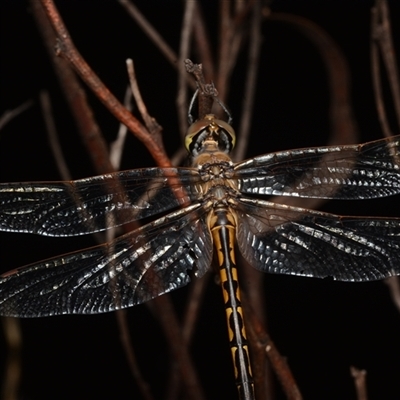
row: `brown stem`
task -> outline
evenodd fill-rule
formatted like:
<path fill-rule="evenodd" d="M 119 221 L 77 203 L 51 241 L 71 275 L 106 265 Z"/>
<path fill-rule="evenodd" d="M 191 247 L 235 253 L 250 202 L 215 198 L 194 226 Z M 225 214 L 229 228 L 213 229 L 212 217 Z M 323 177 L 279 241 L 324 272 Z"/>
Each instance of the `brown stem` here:
<path fill-rule="evenodd" d="M 40 2 L 34 0 L 30 0 L 31 7 L 40 32 L 49 55 L 66 99 L 77 125 L 83 141 L 88 150 L 88 153 L 92 160 L 93 165 L 98 174 L 108 173 L 114 170 L 109 160 L 108 150 L 100 129 L 94 118 L 93 113 L 89 105 L 84 91 L 79 81 L 66 61 L 56 56 L 54 50 L 54 45 L 56 41 L 56 37 L 48 19 Z"/>
<path fill-rule="evenodd" d="M 142 395 L 145 400 L 153 400 L 149 384 L 145 380 L 138 366 L 137 360 L 135 354 L 134 349 L 131 342 L 131 337 L 128 326 L 126 313 L 125 309 L 116 311 L 116 316 L 120 333 L 120 339 L 122 343 L 125 350 L 125 354 L 127 358 L 131 371 Z"/>
<path fill-rule="evenodd" d="M 43 118 L 45 122 L 46 129 L 50 145 L 55 162 L 62 180 L 72 180 L 71 175 L 66 161 L 59 141 L 59 137 L 53 115 L 50 96 L 48 92 L 44 90 L 40 92 L 40 101 L 42 112 Z"/>
<path fill-rule="evenodd" d="M 286 395 L 289 400 L 301 400 L 302 396 L 289 367 L 284 358 L 280 354 L 275 345 L 249 305 L 248 301 L 243 302 L 246 309 L 246 327 L 248 330 L 252 345 L 257 347 L 267 355 L 272 367 L 278 378 Z M 257 363 L 253 362 L 253 366 L 256 388 L 263 387 L 263 382 L 258 382 L 258 379 L 263 379 L 265 370 L 262 360 L 257 359 Z M 261 394 L 260 398 L 264 398 Z"/>
<path fill-rule="evenodd" d="M 400 127 L 400 96 L 398 70 L 392 38 L 391 32 L 389 12 L 388 6 L 386 0 L 376 0 L 376 4 L 371 11 L 371 54 L 372 76 L 376 105 L 379 119 L 385 136 L 392 136 L 392 132 L 390 128 L 385 108 L 383 97 L 381 76 L 379 64 L 379 54 L 381 54 L 388 78 L 390 89 L 391 91 L 399 129 Z"/>
<path fill-rule="evenodd" d="M 364 370 L 360 370 L 356 368 L 353 366 L 351 366 L 350 369 L 351 374 L 354 379 L 354 382 L 357 394 L 357 400 L 366 400 L 368 399 L 366 386 L 366 376 L 367 372 Z"/>
<path fill-rule="evenodd" d="M 7 343 L 7 361 L 5 365 L 3 384 L 1 394 L 1 398 L 5 400 L 16 400 L 20 398 L 20 385 L 22 369 L 21 351 L 22 349 L 22 336 L 19 318 L 2 317 L 2 321 L 4 336 Z"/>
<path fill-rule="evenodd" d="M 5 111 L 0 118 L 0 130 L 8 123 L 14 118 L 24 111 L 30 107 L 34 103 L 30 100 L 13 109 Z"/>
<path fill-rule="evenodd" d="M 238 136 L 240 139 L 236 148 L 234 156 L 235 160 L 241 160 L 245 158 L 250 133 L 251 121 L 255 95 L 260 52 L 261 46 L 261 24 L 262 20 L 261 3 L 256 1 L 252 10 L 252 15 L 249 41 L 248 64 L 247 73 L 245 81 L 245 91 L 239 128 L 238 131 Z"/>
<path fill-rule="evenodd" d="M 113 95 L 92 70 L 77 50 L 74 45 L 59 13 L 52 0 L 40 0 L 55 31 L 58 38 L 57 45 L 57 53 L 68 60 L 78 74 L 106 107 L 118 120 L 126 125 L 130 130 L 146 147 L 159 166 L 164 167 L 171 167 L 170 162 L 164 150 L 148 132 L 142 124 L 128 111 L 123 106 L 114 95 Z"/>
<path fill-rule="evenodd" d="M 152 300 L 151 305 L 154 306 L 159 320 L 169 343 L 173 358 L 177 363 L 182 379 L 183 384 L 186 390 L 186 394 L 185 398 L 196 400 L 203 400 L 205 397 L 201 386 L 194 367 L 189 355 L 187 346 L 183 339 L 181 330 L 169 297 L 164 296 L 161 298 L 159 297 Z"/>

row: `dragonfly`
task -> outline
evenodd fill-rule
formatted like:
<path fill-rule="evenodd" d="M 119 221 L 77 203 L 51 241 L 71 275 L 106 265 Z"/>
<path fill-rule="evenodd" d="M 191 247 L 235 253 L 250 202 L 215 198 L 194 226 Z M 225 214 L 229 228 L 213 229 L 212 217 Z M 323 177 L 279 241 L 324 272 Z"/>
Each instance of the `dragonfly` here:
<path fill-rule="evenodd" d="M 275 152 L 234 163 L 229 155 L 237 140 L 230 124 L 212 114 L 208 114 L 191 124 L 185 139 L 185 145 L 192 158 L 191 167 L 134 169 L 72 181 L 13 183 L 0 183 L 0 231 L 31 233 L 48 236 L 74 236 L 88 234 L 159 215 L 156 219 L 105 244 L 48 259 L 3 274 L 0 278 L 0 315 L 20 317 L 40 317 L 64 314 L 92 314 L 112 311 L 140 304 L 185 285 L 194 277 L 201 278 L 211 267 L 215 252 L 224 300 L 236 383 L 241 399 L 250 400 L 255 398 L 235 257 L 235 245 L 250 265 L 263 272 L 322 278 L 330 277 L 340 281 L 363 281 L 378 280 L 400 274 L 400 218 L 342 216 L 272 202 L 271 196 L 348 200 L 380 198 L 400 194 L 400 135 L 359 145 L 327 146 Z"/>

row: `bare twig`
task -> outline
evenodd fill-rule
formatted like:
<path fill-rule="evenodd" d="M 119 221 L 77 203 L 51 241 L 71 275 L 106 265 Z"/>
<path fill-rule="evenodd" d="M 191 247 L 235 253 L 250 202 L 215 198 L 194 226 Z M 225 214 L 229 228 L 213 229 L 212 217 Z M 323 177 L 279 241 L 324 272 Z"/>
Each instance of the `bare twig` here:
<path fill-rule="evenodd" d="M 159 166 L 164 167 L 171 167 L 170 162 L 165 152 L 148 132 L 142 124 L 126 110 L 118 100 L 107 88 L 93 71 L 76 49 L 64 24 L 52 0 L 40 0 L 58 37 L 57 48 L 58 54 L 66 58 L 71 64 L 79 75 L 114 116 L 120 121 L 125 124 L 132 133 L 144 144 Z"/>
<path fill-rule="evenodd" d="M 6 110 L 0 118 L 0 130 L 9 122 L 14 118 L 27 109 L 32 106 L 33 103 L 30 99 L 14 109 L 10 110 Z"/>
<path fill-rule="evenodd" d="M 54 120 L 53 115 L 49 93 L 44 90 L 40 92 L 40 101 L 42 112 L 43 117 L 45 124 L 52 153 L 62 180 L 72 180 L 71 175 L 63 154 L 62 150 L 60 145 L 59 138 Z"/>
<path fill-rule="evenodd" d="M 22 342 L 21 329 L 19 320 L 15 318 L 2 317 L 4 336 L 7 343 L 8 353 L 2 388 L 1 398 L 4 400 L 16 400 L 20 398 L 19 389 L 21 376 L 22 364 L 21 356 Z"/>
<path fill-rule="evenodd" d="M 156 46 L 160 51 L 172 65 L 176 67 L 178 61 L 178 57 L 172 49 L 164 40 L 158 32 L 149 22 L 134 4 L 128 0 L 117 0 L 126 11 L 135 21 L 142 29 Z"/>
<path fill-rule="evenodd" d="M 56 37 L 48 19 L 40 2 L 35 0 L 30 0 L 31 8 L 48 53 L 52 62 L 64 94 L 71 111 L 77 124 L 82 140 L 88 149 L 88 153 L 98 174 L 112 172 L 113 168 L 110 162 L 107 146 L 102 136 L 101 130 L 94 118 L 93 113 L 89 105 L 84 91 L 79 81 L 66 61 L 56 56 L 54 52 L 54 45 L 56 41 Z"/>
<path fill-rule="evenodd" d="M 364 370 L 360 370 L 356 368 L 353 366 L 351 366 L 350 369 L 351 374 L 354 379 L 354 382 L 357 394 L 357 400 L 366 400 L 368 399 L 366 386 L 366 376 L 367 372 Z"/>
<path fill-rule="evenodd" d="M 187 84 L 186 86 L 187 74 L 184 62 L 189 56 L 190 52 L 190 45 L 193 28 L 193 21 L 196 2 L 186 0 L 181 33 L 178 68 L 178 91 L 176 100 L 178 116 L 179 128 L 181 136 L 182 138 L 186 133 L 188 124 L 186 111 L 188 107 L 187 92 Z"/>
<path fill-rule="evenodd" d="M 196 18 L 193 19 L 193 31 L 194 41 L 196 45 L 195 48 L 197 52 L 198 59 L 202 64 L 204 68 L 204 72 L 206 81 L 210 82 L 214 81 L 215 73 L 215 64 L 210 46 L 210 42 L 207 31 L 205 25 L 204 17 L 200 5 L 200 3 L 196 1 L 195 4 L 195 12 Z"/>
<path fill-rule="evenodd" d="M 127 133 L 127 128 L 124 124 L 120 124 L 117 135 L 117 137 L 110 145 L 110 161 L 113 166 L 114 170 L 119 170 L 121 162 L 124 146 L 125 141 Z M 132 111 L 132 101 L 131 103 L 132 93 L 131 88 L 128 86 L 125 92 L 124 101 L 124 106 L 128 111 Z"/>
<path fill-rule="evenodd" d="M 291 372 L 284 358 L 280 354 L 275 345 L 254 313 L 245 295 L 243 305 L 245 306 L 246 316 L 246 325 L 252 344 L 265 352 L 279 380 L 286 395 L 289 400 L 301 400 L 302 396 Z M 256 388 L 263 388 L 264 384 L 256 380 L 263 379 L 265 371 L 262 360 L 257 359 L 257 363 L 253 362 L 253 366 Z M 257 391 L 261 398 L 265 398 L 265 396 Z"/>
<path fill-rule="evenodd" d="M 178 367 L 183 380 L 183 383 L 186 390 L 186 399 L 201 400 L 205 398 L 203 391 L 195 371 L 195 369 L 189 356 L 188 349 L 185 342 L 183 341 L 181 331 L 169 297 L 162 296 L 162 298 L 158 297 L 152 300 L 151 305 L 154 306 L 157 311 L 157 316 L 164 331 L 172 352 L 174 360 L 178 363 Z"/>
<path fill-rule="evenodd" d="M 392 277 L 385 280 L 384 282 L 388 285 L 390 292 L 392 300 L 399 312 L 400 310 L 400 286 L 399 277 L 395 276 L 397 277 Z"/>
<path fill-rule="evenodd" d="M 313 22 L 299 16 L 282 13 L 267 13 L 267 20 L 289 23 L 298 29 L 308 37 L 316 46 L 325 64 L 328 75 L 328 80 L 330 91 L 330 108 L 329 112 L 331 132 L 329 144 L 349 144 L 358 142 L 358 131 L 356 121 L 353 114 L 350 98 L 350 72 L 345 58 L 341 51 L 335 42 L 326 32 Z M 274 197 L 272 201 L 289 205 L 313 209 L 319 207 L 324 201 L 320 199 L 303 199 L 292 197 Z"/>
<path fill-rule="evenodd" d="M 191 285 L 190 290 L 190 295 L 188 296 L 186 309 L 182 329 L 182 337 L 186 346 L 190 347 L 191 339 L 194 333 L 195 326 L 199 315 L 199 311 L 205 290 L 209 281 L 210 272 L 200 279 L 196 279 Z M 181 381 L 176 364 L 171 365 L 168 381 L 167 399 L 172 400 L 178 398 Z"/>
<path fill-rule="evenodd" d="M 375 6 L 371 11 L 371 60 L 373 85 L 378 116 L 385 136 L 389 137 L 393 134 L 390 128 L 385 109 L 382 90 L 382 84 L 379 63 L 379 53 L 380 53 L 387 72 L 390 89 L 391 91 L 398 124 L 398 130 L 400 127 L 400 94 L 398 70 L 392 38 L 391 32 L 389 12 L 388 6 L 386 0 L 376 0 Z"/>
<path fill-rule="evenodd" d="M 248 57 L 248 66 L 245 84 L 244 102 L 243 102 L 239 128 L 238 133 L 240 139 L 236 148 L 234 156 L 235 160 L 243 160 L 246 154 L 249 137 L 256 86 L 258 66 L 259 64 L 259 56 L 261 45 L 261 25 L 262 19 L 261 6 L 261 2 L 256 1 L 252 10 L 252 16 L 249 42 L 250 42 Z"/>
<path fill-rule="evenodd" d="M 221 0 L 220 3 L 220 22 L 218 70 L 216 78 L 216 86 L 219 92 L 219 97 L 222 102 L 226 102 L 229 91 L 229 87 L 228 83 L 237 60 L 238 54 L 246 31 L 243 27 L 250 8 L 256 2 L 235 2 L 235 7 L 232 7 L 231 2 Z"/>
<path fill-rule="evenodd" d="M 131 342 L 131 336 L 128 329 L 126 310 L 116 310 L 116 316 L 120 333 L 120 339 L 124 349 L 131 371 L 143 397 L 146 400 L 153 400 L 149 384 L 145 380 L 138 366 L 137 360 L 135 354 L 134 349 Z"/>
<path fill-rule="evenodd" d="M 187 73 L 192 74 L 196 80 L 196 84 L 198 88 L 197 101 L 198 99 L 198 119 L 203 118 L 207 114 L 211 113 L 215 98 L 218 96 L 218 92 L 213 84 L 207 84 L 204 77 L 202 64 L 197 64 L 193 63 L 190 59 L 185 59 L 185 66 Z"/>
<path fill-rule="evenodd" d="M 175 69 L 179 68 L 178 56 L 168 44 L 164 40 L 162 36 L 150 23 L 134 4 L 128 0 L 117 0 L 121 5 L 133 19 L 143 30 L 150 39 L 170 63 Z M 186 76 L 186 82 L 194 91 L 195 87 L 192 81 Z M 198 17 L 194 20 L 197 22 Z"/>
<path fill-rule="evenodd" d="M 151 117 L 143 100 L 140 92 L 139 87 L 135 73 L 133 60 L 129 59 L 125 62 L 127 63 L 127 67 L 129 79 L 133 97 L 134 97 L 136 104 L 141 115 L 149 132 L 155 139 L 161 146 L 162 144 L 161 134 L 162 128 L 157 122 L 154 117 Z"/>

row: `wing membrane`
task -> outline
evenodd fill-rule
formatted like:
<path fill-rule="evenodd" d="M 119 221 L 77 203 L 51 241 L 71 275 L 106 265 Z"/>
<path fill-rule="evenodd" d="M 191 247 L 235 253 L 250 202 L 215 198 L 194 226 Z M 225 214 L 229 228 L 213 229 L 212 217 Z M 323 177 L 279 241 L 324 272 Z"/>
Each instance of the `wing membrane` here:
<path fill-rule="evenodd" d="M 9 272 L 0 277 L 0 314 L 6 316 L 37 317 L 64 314 L 91 314 L 111 311 L 139 304 L 187 284 L 190 280 L 190 271 L 196 267 L 196 275 L 201 277 L 209 267 L 212 257 L 212 245 L 211 238 L 204 216 L 206 210 L 198 205 L 192 205 L 157 220 L 106 244 L 46 260 L 26 267 Z"/>
<path fill-rule="evenodd" d="M 285 151 L 260 156 L 237 164 L 235 168 L 239 184 L 239 190 L 243 193 L 270 195 L 294 196 L 310 198 L 363 199 L 388 196 L 400 193 L 400 149 L 400 135 L 360 145 L 332 146 Z"/>
<path fill-rule="evenodd" d="M 400 219 L 392 219 L 361 217 L 344 217 L 331 214 L 249 199 L 241 199 L 237 206 L 237 212 L 239 217 L 238 236 L 239 249 L 250 264 L 264 272 L 308 276 L 321 278 L 332 277 L 336 280 L 349 281 L 360 281 L 377 280 L 400 274 Z"/>
<path fill-rule="evenodd" d="M 195 198 L 193 191 L 195 187 L 191 185 L 199 178 L 196 170 L 189 168 L 148 168 L 119 172 L 67 182 L 9 183 L 0 183 L 0 230 L 5 231 L 34 233 L 52 236 L 69 236 L 85 234 L 99 231 L 170 210 L 188 202 Z M 172 176 L 179 178 L 179 184 L 174 185 L 167 179 Z M 177 193 L 178 189 L 183 187 L 185 194 Z"/>

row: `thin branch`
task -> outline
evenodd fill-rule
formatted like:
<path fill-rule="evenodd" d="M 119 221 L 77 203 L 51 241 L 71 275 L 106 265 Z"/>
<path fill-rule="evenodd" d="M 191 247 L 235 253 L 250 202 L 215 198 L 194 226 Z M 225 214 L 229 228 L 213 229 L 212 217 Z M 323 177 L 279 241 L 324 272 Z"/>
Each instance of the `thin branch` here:
<path fill-rule="evenodd" d="M 21 358 L 22 344 L 22 338 L 19 318 L 2 317 L 2 321 L 4 336 L 6 341 L 8 352 L 2 388 L 1 398 L 4 400 L 16 400 L 20 398 L 19 389 L 22 371 L 22 362 Z"/>
<path fill-rule="evenodd" d="M 189 348 L 199 314 L 199 311 L 211 273 L 208 273 L 200 279 L 196 279 L 190 286 L 190 293 L 187 300 L 185 313 L 182 328 L 182 338 L 186 346 Z M 168 386 L 166 400 L 172 400 L 178 398 L 181 381 L 176 364 L 171 365 L 168 381 Z"/>
<path fill-rule="evenodd" d="M 395 276 L 384 280 L 384 283 L 388 285 L 391 297 L 394 304 L 400 313 L 400 284 L 399 277 Z"/>
<path fill-rule="evenodd" d="M 253 2 L 251 1 L 247 3 L 243 2 L 236 2 L 232 16 L 231 13 L 231 3 L 223 0 L 220 0 L 220 32 L 219 36 L 220 40 L 219 46 L 218 73 L 216 80 L 216 87 L 218 88 L 220 100 L 225 104 L 229 91 L 229 87 L 228 83 L 230 79 L 233 69 L 236 64 L 239 51 L 243 42 L 243 38 L 247 31 L 244 27 L 244 24 L 247 20 L 248 12 L 251 7 Z"/>
<path fill-rule="evenodd" d="M 366 376 L 367 372 L 364 370 L 360 370 L 356 368 L 353 366 L 351 366 L 350 369 L 351 374 L 354 379 L 354 382 L 357 394 L 357 400 L 367 400 L 368 398 L 367 394 L 366 381 Z"/>
<path fill-rule="evenodd" d="M 142 29 L 143 31 L 150 39 L 160 51 L 172 65 L 176 67 L 178 61 L 178 57 L 169 45 L 165 42 L 163 38 L 158 32 L 150 23 L 134 4 L 127 0 L 117 0 L 126 11 L 135 21 Z"/>
<path fill-rule="evenodd" d="M 117 0 L 121 5 L 133 19 L 142 29 L 145 33 L 175 69 L 179 68 L 178 56 L 168 44 L 164 40 L 162 36 L 150 23 L 134 4 L 128 0 Z M 194 91 L 195 87 L 192 81 L 191 82 L 186 75 L 187 83 Z M 197 21 L 197 18 L 194 20 Z"/>
<path fill-rule="evenodd" d="M 57 46 L 57 53 L 67 59 L 71 64 L 79 75 L 99 99 L 116 118 L 127 126 L 130 131 L 144 144 L 158 165 L 162 167 L 171 167 L 170 162 L 165 152 L 148 132 L 142 124 L 127 110 L 123 106 L 119 101 L 108 89 L 90 67 L 76 49 L 65 26 L 61 17 L 52 0 L 40 0 L 58 37 Z"/>
<path fill-rule="evenodd" d="M 246 313 L 246 325 L 252 344 L 263 350 L 268 357 L 273 369 L 277 376 L 288 399 L 291 400 L 301 400 L 302 396 L 293 376 L 284 358 L 281 356 L 274 343 L 254 313 L 246 298 L 246 293 L 242 293 L 245 300 L 243 303 Z M 260 376 L 263 377 L 264 371 L 263 362 L 260 366 L 253 363 L 253 369 L 260 369 Z M 263 386 L 256 381 L 256 388 Z M 259 374 L 255 371 L 255 377 Z"/>
<path fill-rule="evenodd" d="M 8 123 L 17 116 L 32 106 L 33 103 L 30 99 L 14 109 L 10 110 L 6 110 L 0 118 L 0 130 Z"/>
<path fill-rule="evenodd" d="M 161 135 L 162 127 L 157 123 L 156 119 L 149 114 L 140 92 L 134 67 L 133 59 L 127 59 L 126 61 L 131 90 L 137 106 L 140 113 L 150 134 L 160 143 L 162 143 L 162 139 Z"/>
<path fill-rule="evenodd" d="M 201 7 L 200 8 L 200 3 L 196 1 L 195 4 L 195 12 L 196 18 L 193 19 L 193 37 L 197 54 L 198 60 L 202 63 L 204 70 L 205 78 L 207 82 L 212 82 L 215 78 L 215 62 L 213 58 L 212 53 L 210 46 L 210 42 L 208 34 L 206 28 L 204 18 Z"/>
<path fill-rule="evenodd" d="M 398 130 L 400 127 L 400 95 L 398 70 L 392 38 L 391 32 L 389 12 L 388 6 L 386 0 L 376 0 L 375 6 L 371 11 L 371 65 L 373 85 L 378 116 L 381 124 L 384 135 L 388 137 L 393 134 L 390 128 L 385 108 L 383 97 L 381 76 L 379 64 L 379 54 L 381 54 L 388 78 L 388 79 L 398 123 Z"/>
<path fill-rule="evenodd" d="M 151 389 L 149 385 L 145 380 L 139 368 L 135 354 L 134 349 L 131 342 L 131 336 L 129 332 L 129 327 L 128 327 L 126 311 L 124 310 L 117 310 L 116 315 L 117 321 L 120 334 L 120 338 L 122 345 L 125 350 L 125 354 L 128 360 L 129 365 L 132 373 L 142 395 L 144 400 L 152 400 L 154 399 L 151 393 Z"/>
<path fill-rule="evenodd" d="M 163 296 L 162 298 L 158 297 L 152 300 L 150 304 L 151 308 L 155 308 L 157 317 L 160 322 L 165 334 L 175 361 L 177 362 L 186 392 L 185 399 L 201 400 L 205 399 L 204 393 L 192 362 L 189 355 L 188 349 L 182 337 L 182 332 L 172 306 L 170 298 Z"/>
<path fill-rule="evenodd" d="M 121 123 L 118 130 L 117 137 L 110 145 L 110 161 L 113 166 L 114 170 L 119 170 L 120 168 L 123 151 L 126 137 L 127 133 L 127 127 Z M 132 111 L 132 104 L 131 100 L 132 96 L 132 92 L 130 86 L 128 86 L 125 92 L 124 101 L 124 106 L 128 111 Z"/>
<path fill-rule="evenodd" d="M 337 144 L 350 144 L 358 142 L 358 130 L 351 104 L 350 97 L 350 74 L 347 62 L 342 52 L 336 43 L 323 29 L 313 22 L 305 18 L 299 16 L 283 13 L 268 13 L 266 16 L 267 20 L 288 23 L 296 28 L 305 35 L 311 42 L 315 44 L 324 62 L 327 71 L 330 94 L 330 108 L 329 113 L 331 132 L 328 144 L 332 145 Z M 318 199 L 306 199 L 283 197 L 274 197 L 273 201 L 290 205 L 314 209 L 319 207 L 325 201 Z"/>
<path fill-rule="evenodd" d="M 235 160 L 241 160 L 245 158 L 249 138 L 254 100 L 255 95 L 260 52 L 261 46 L 261 25 L 262 19 L 261 4 L 258 0 L 254 5 L 252 13 L 251 27 L 249 41 L 250 42 L 248 58 L 248 64 L 247 75 L 245 81 L 245 90 L 239 129 L 238 132 L 239 140 L 235 152 Z"/>
<path fill-rule="evenodd" d="M 71 69 L 70 65 L 64 60 L 56 56 L 54 50 L 54 45 L 56 41 L 56 37 L 48 19 L 40 2 L 36 0 L 30 0 L 31 8 L 44 43 L 66 99 L 76 123 L 83 142 L 88 150 L 88 154 L 97 173 L 100 174 L 112 172 L 113 168 L 110 162 L 107 146 L 103 138 L 100 128 L 95 120 L 92 111 L 80 82 Z"/>
<path fill-rule="evenodd" d="M 176 100 L 180 133 L 182 138 L 186 134 L 188 123 L 186 110 L 188 109 L 187 90 L 186 79 L 187 81 L 187 74 L 184 62 L 189 56 L 190 52 L 190 45 L 193 28 L 193 23 L 195 7 L 196 2 L 190 1 L 185 1 L 185 9 L 182 24 L 179 56 L 178 69 L 178 91 Z"/>
<path fill-rule="evenodd" d="M 63 154 L 59 140 L 59 137 L 53 116 L 51 104 L 50 96 L 48 92 L 43 89 L 40 93 L 40 102 L 42 111 L 42 115 L 44 120 L 47 132 L 48 138 L 52 152 L 55 161 L 62 180 L 71 180 L 72 178 L 67 164 Z"/>

